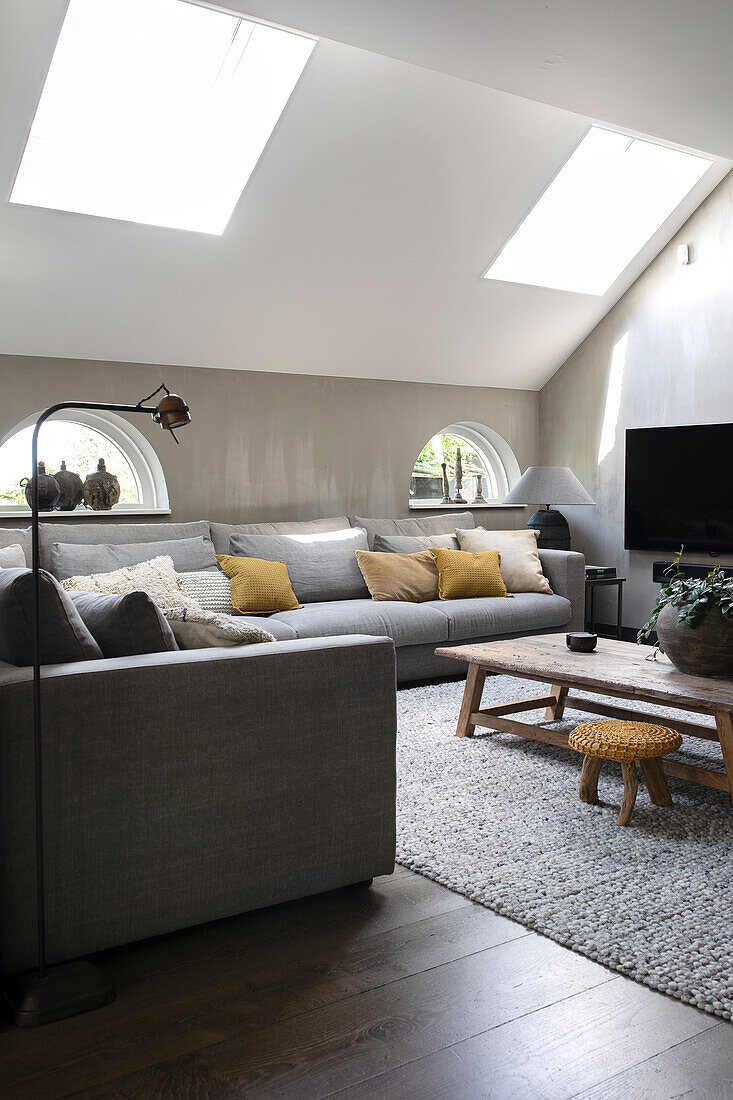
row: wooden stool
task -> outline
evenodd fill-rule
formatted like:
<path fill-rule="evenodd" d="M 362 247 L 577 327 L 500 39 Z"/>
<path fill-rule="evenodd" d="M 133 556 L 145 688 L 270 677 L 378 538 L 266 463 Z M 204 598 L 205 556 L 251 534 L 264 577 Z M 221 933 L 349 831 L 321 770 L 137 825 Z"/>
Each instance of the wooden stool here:
<path fill-rule="evenodd" d="M 637 794 L 637 762 L 641 767 L 652 802 L 657 806 L 670 805 L 672 800 L 661 764 L 663 756 L 678 749 L 682 743 L 682 735 L 664 726 L 632 721 L 598 721 L 577 726 L 569 735 L 569 746 L 584 755 L 579 792 L 581 801 L 593 804 L 598 802 L 597 788 L 599 774 L 604 760 L 615 760 L 621 762 L 624 784 L 624 794 L 617 825 L 625 827 L 629 822 Z"/>

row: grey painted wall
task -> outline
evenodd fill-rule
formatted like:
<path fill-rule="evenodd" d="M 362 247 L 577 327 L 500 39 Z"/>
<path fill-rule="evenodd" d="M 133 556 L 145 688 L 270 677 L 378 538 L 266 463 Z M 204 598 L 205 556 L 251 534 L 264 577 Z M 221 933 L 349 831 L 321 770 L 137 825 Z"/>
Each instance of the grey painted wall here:
<path fill-rule="evenodd" d="M 181 434 L 180 448 L 145 416 L 134 420 L 156 449 L 165 470 L 174 519 L 252 520 L 295 519 L 348 513 L 396 517 L 407 515 L 409 481 L 414 461 L 425 441 L 448 423 L 468 420 L 482 423 L 498 431 L 511 445 L 522 469 L 538 460 L 538 393 L 528 391 L 176 367 L 159 367 L 61 359 L 0 356 L 0 439 L 20 420 L 59 400 L 78 399 L 135 403 L 164 381 L 188 400 L 194 420 Z M 521 526 L 526 514 L 520 511 L 478 511 L 477 522 L 498 528 Z M 19 526 L 17 521 L 3 521 L 5 526 Z"/>
<path fill-rule="evenodd" d="M 664 553 L 625 552 L 623 548 L 624 464 L 624 430 L 628 427 L 656 426 L 733 421 L 733 176 L 729 174 L 608 315 L 543 388 L 540 397 L 540 457 L 544 464 L 571 466 L 597 502 L 597 508 L 563 508 L 573 528 L 574 547 L 583 550 L 590 562 L 615 565 L 627 578 L 624 624 L 636 627 L 646 619 L 659 588 L 651 582 L 651 561 L 670 557 Z M 620 399 L 616 407 L 608 388 L 614 348 L 618 348 L 616 373 L 621 376 Z M 688 266 L 677 266 L 676 245 L 689 243 L 693 262 Z M 598 460 L 605 416 L 610 450 Z M 689 560 L 713 562 L 708 556 L 698 554 Z M 611 604 L 604 603 L 605 621 L 610 621 Z M 731 462 L 731 455 L 720 455 L 721 462 Z"/>

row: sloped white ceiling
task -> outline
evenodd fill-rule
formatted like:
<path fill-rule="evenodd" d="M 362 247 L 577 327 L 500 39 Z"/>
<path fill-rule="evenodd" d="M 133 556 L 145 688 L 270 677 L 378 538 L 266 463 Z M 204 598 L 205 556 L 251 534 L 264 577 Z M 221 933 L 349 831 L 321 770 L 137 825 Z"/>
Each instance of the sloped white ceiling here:
<path fill-rule="evenodd" d="M 0 351 L 8 353 L 528 388 L 539 388 L 598 321 L 730 166 L 717 163 L 624 277 L 602 299 L 481 280 L 480 275 L 586 131 L 590 119 L 338 42 L 321 40 L 222 238 L 9 205 L 0 206 Z M 0 187 L 7 198 L 63 16 L 64 0 L 8 0 L 0 9 Z M 252 14 L 274 18 L 275 1 L 248 6 Z"/>

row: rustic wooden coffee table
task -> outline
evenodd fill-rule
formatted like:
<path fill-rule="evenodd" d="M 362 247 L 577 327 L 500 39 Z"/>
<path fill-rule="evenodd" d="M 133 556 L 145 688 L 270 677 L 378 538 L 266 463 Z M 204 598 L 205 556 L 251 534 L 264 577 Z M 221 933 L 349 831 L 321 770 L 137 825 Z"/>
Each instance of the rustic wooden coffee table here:
<path fill-rule="evenodd" d="M 545 707 L 545 721 L 562 719 L 565 706 L 611 718 L 658 722 L 688 736 L 720 741 L 724 771 L 714 771 L 665 758 L 661 767 L 667 775 L 733 793 L 733 683 L 718 679 L 681 674 L 663 655 L 656 661 L 645 660 L 652 647 L 600 637 L 596 651 L 586 654 L 569 652 L 564 633 L 438 648 L 435 654 L 469 663 L 456 736 L 472 736 L 477 725 L 557 746 L 568 746 L 568 734 L 505 716 Z M 548 683 L 550 693 L 485 707 L 480 706 L 485 679 L 488 671 Z M 569 693 L 571 688 L 621 699 L 642 701 L 715 717 L 714 727 L 652 715 L 626 706 L 616 706 L 599 699 L 588 699 Z"/>

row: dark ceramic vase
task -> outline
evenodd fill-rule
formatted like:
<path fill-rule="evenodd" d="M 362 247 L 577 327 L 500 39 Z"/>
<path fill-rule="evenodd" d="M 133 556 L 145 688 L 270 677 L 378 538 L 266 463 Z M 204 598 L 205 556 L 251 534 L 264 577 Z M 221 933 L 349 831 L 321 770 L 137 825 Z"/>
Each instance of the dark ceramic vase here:
<path fill-rule="evenodd" d="M 83 483 L 81 478 L 77 473 L 67 470 L 66 463 L 62 460 L 60 469 L 54 476 L 59 486 L 60 496 L 56 506 L 57 510 L 64 511 L 72 511 L 81 503 L 83 496 Z"/>
<path fill-rule="evenodd" d="M 696 628 L 691 628 L 685 624 L 678 623 L 679 609 L 668 603 L 660 613 L 656 626 L 657 632 L 662 648 L 669 659 L 681 672 L 694 675 L 733 679 L 733 619 L 723 616 L 719 608 L 714 607 L 709 610 Z"/>
<path fill-rule="evenodd" d="M 39 510 L 45 512 L 53 511 L 60 497 L 60 486 L 54 477 L 46 473 L 44 462 L 39 461 L 37 471 Z M 23 487 L 28 506 L 32 508 L 33 490 L 33 478 L 23 478 L 19 485 Z"/>
<path fill-rule="evenodd" d="M 107 472 L 104 459 L 99 458 L 97 471 L 88 475 L 83 485 L 83 498 L 85 503 L 95 511 L 110 511 L 119 500 L 121 491 L 119 482 L 116 476 Z"/>

